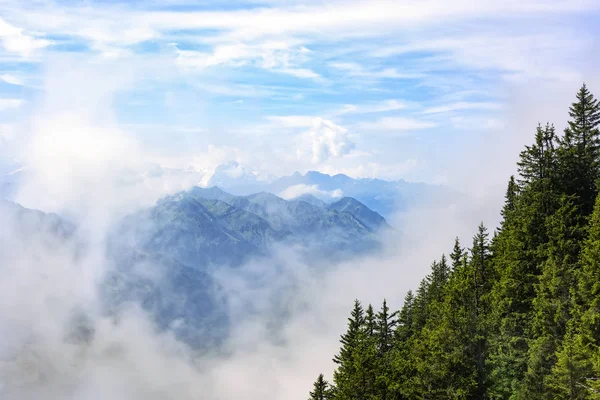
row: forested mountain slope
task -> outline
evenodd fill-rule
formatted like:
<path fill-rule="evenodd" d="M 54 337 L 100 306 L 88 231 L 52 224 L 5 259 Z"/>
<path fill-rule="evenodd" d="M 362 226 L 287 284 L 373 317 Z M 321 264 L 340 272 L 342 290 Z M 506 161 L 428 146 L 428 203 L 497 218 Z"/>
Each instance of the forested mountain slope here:
<path fill-rule="evenodd" d="M 312 399 L 600 399 L 600 199 L 598 187 L 600 175 L 600 105 L 584 84 L 570 108 L 570 120 L 563 134 L 557 134 L 551 123 L 538 127 L 533 142 L 520 153 L 517 176 L 509 179 L 501 226 L 490 236 L 484 225 L 480 225 L 469 249 L 464 249 L 457 239 L 450 254 L 433 263 L 431 271 L 414 292 L 409 292 L 400 311 L 391 313 L 385 302 L 378 314 L 356 301 L 349 320 L 348 329 L 341 339 L 341 349 L 334 359 L 337 364 L 331 385 L 320 375 L 309 395 Z"/>

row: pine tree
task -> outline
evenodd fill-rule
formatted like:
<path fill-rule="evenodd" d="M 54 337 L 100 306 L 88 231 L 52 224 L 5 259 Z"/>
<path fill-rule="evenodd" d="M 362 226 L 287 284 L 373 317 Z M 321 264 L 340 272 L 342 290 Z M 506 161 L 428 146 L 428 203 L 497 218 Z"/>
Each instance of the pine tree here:
<path fill-rule="evenodd" d="M 375 393 L 376 368 L 376 345 L 375 337 L 370 334 L 369 329 L 375 330 L 376 323 L 371 306 L 370 309 L 371 316 L 365 316 L 361 303 L 356 299 L 354 307 L 348 320 L 348 328 L 346 333 L 342 335 L 340 340 L 342 347 L 333 360 L 339 366 L 334 373 L 335 396 L 337 400 L 355 399 L 360 400 L 367 399 Z M 370 323 L 367 318 L 371 319 Z"/>
<path fill-rule="evenodd" d="M 569 327 L 562 341 L 562 347 L 557 353 L 556 362 L 548 379 L 548 391 L 553 399 L 589 399 L 591 386 L 588 385 L 588 381 L 592 376 L 593 372 L 592 355 L 595 350 L 583 334 L 574 332 L 578 329 L 573 322 Z"/>
<path fill-rule="evenodd" d="M 334 373 L 334 382 L 336 389 L 336 398 L 341 400 L 344 399 L 365 399 L 366 394 L 364 393 L 359 376 L 359 371 L 355 362 L 356 357 L 359 350 L 360 343 L 363 338 L 365 320 L 364 311 L 360 301 L 355 300 L 354 307 L 348 320 L 348 327 L 346 333 L 341 336 L 340 342 L 342 346 L 339 352 L 332 360 L 339 366 Z"/>
<path fill-rule="evenodd" d="M 548 241 L 546 220 L 557 209 L 557 169 L 554 128 L 549 124 L 544 127 L 538 126 L 533 144 L 521 152 L 518 165 L 520 174 L 519 179 L 511 178 L 508 184 L 502 215 L 503 219 L 500 230 L 492 242 L 493 263 L 496 277 L 490 297 L 491 301 L 491 309 L 488 318 L 489 329 L 495 333 L 490 339 L 490 387 L 489 394 L 491 398 L 503 399 L 520 392 L 527 365 L 530 326 L 533 318 L 533 299 L 535 295 L 534 287 L 541 272 L 541 266 L 547 258 L 544 247 Z"/>
<path fill-rule="evenodd" d="M 572 314 L 562 346 L 557 355 L 557 362 L 553 369 L 549 384 L 557 398 L 600 398 L 600 366 L 598 362 L 600 353 L 600 291 L 600 197 L 598 196 L 589 222 L 588 235 L 580 256 L 581 270 L 578 270 L 577 283 L 573 291 L 575 302 Z"/>
<path fill-rule="evenodd" d="M 399 312 L 390 312 L 390 311 L 387 305 L 387 301 L 384 299 L 382 307 L 376 316 L 376 325 L 375 334 L 377 338 L 377 345 L 380 356 L 382 356 L 390 350 L 393 344 L 393 340 L 394 330 L 399 321 L 396 318 Z"/>
<path fill-rule="evenodd" d="M 564 132 L 564 136 L 559 140 L 560 146 L 558 154 L 560 163 L 561 183 L 565 194 L 576 196 L 576 204 L 584 215 L 591 214 L 597 192 L 596 186 L 599 175 L 600 149 L 600 133 L 598 129 L 600 122 L 600 105 L 584 84 L 576 94 L 576 101 L 571 105 L 569 113 L 571 118 Z"/>
<path fill-rule="evenodd" d="M 376 327 L 374 335 L 377 353 L 376 378 L 375 382 L 376 394 L 380 400 L 385 400 L 390 398 L 391 392 L 388 388 L 394 376 L 391 372 L 392 362 L 393 357 L 390 353 L 394 344 L 394 335 L 395 329 L 398 323 L 397 318 L 398 312 L 390 312 L 385 299 L 384 299 L 382 307 L 376 316 Z"/>
<path fill-rule="evenodd" d="M 367 308 L 367 309 L 365 317 L 365 328 L 368 336 L 371 337 L 375 336 L 376 324 L 376 319 L 375 315 L 374 310 L 371 304 L 369 304 Z"/>
<path fill-rule="evenodd" d="M 555 143 L 556 138 L 554 126 L 547 123 L 545 127 L 538 125 L 535 137 L 534 144 L 530 146 L 525 146 L 525 150 L 520 153 L 520 159 L 517 163 L 520 179 L 518 180 L 520 188 L 524 188 L 528 186 L 539 184 L 544 185 L 555 171 L 554 165 Z M 512 197 L 512 186 L 509 182 L 509 189 L 507 192 L 507 201 Z"/>
<path fill-rule="evenodd" d="M 490 254 L 488 236 L 487 230 L 482 222 L 478 228 L 478 232 L 473 239 L 473 246 L 471 249 L 471 259 L 470 263 L 472 268 L 474 293 L 473 294 L 476 332 L 475 355 L 477 367 L 477 395 L 483 398 L 486 390 L 487 379 L 486 372 L 486 365 L 487 339 L 485 334 L 486 328 L 486 319 L 489 309 L 486 299 L 490 291 L 492 276 L 492 269 L 489 262 Z"/>
<path fill-rule="evenodd" d="M 413 335 L 417 332 L 413 321 L 414 315 L 415 297 L 410 289 L 405 296 L 403 306 L 398 315 L 398 323 L 395 331 L 394 340 L 394 346 L 389 356 L 390 360 L 390 368 L 388 372 L 389 382 L 387 382 L 387 387 L 390 398 L 399 399 L 406 399 L 411 386 L 407 383 L 411 380 L 415 373 L 411 355 L 411 344 Z"/>
<path fill-rule="evenodd" d="M 329 384 L 324 378 L 323 374 L 320 374 L 317 379 L 314 383 L 313 387 L 313 391 L 310 392 L 309 400 L 325 400 L 332 399 L 332 392 Z"/>
<path fill-rule="evenodd" d="M 450 258 L 452 261 L 452 270 L 456 269 L 462 262 L 464 255 L 465 255 L 464 248 L 461 247 L 460 242 L 458 237 L 456 237 L 452 253 L 450 254 Z"/>
<path fill-rule="evenodd" d="M 528 370 L 525 377 L 525 393 L 529 396 L 535 395 L 545 399 L 552 399 L 554 395 L 549 380 L 549 375 L 557 360 L 556 353 L 560 349 L 562 340 L 566 333 L 574 302 L 572 289 L 576 281 L 576 272 L 578 265 L 579 250 L 584 238 L 585 231 L 581 213 L 573 201 L 574 196 L 563 196 L 560 207 L 555 214 L 548 218 L 547 225 L 549 236 L 549 241 L 546 247 L 548 258 L 543 267 L 533 302 L 534 308 L 532 331 L 534 336 L 529 353 Z"/>
<path fill-rule="evenodd" d="M 413 316 L 414 296 L 411 290 L 409 290 L 406 295 L 404 299 L 404 303 L 398 315 L 398 321 L 397 328 L 395 334 L 396 338 L 396 342 L 404 342 L 412 335 L 413 331 Z"/>
<path fill-rule="evenodd" d="M 501 212 L 503 219 L 503 225 L 510 220 L 511 213 L 516 209 L 516 205 L 518 193 L 519 188 L 517 184 L 514 176 L 511 176 L 507 187 L 505 198 L 505 203 Z"/>
<path fill-rule="evenodd" d="M 596 200 L 594 211 L 591 216 L 588 231 L 588 236 L 583 247 L 580 258 L 581 268 L 578 278 L 576 297 L 578 305 L 579 316 L 582 318 L 582 322 L 593 336 L 592 340 L 600 346 L 600 329 L 594 328 L 600 326 L 600 194 Z"/>

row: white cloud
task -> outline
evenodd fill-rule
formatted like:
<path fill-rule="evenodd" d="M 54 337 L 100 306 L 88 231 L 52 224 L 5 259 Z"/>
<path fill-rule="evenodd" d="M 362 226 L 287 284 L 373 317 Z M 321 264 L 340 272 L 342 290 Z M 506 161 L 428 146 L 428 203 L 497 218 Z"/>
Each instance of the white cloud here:
<path fill-rule="evenodd" d="M 160 31 L 172 29 L 221 29 L 231 32 L 231 37 L 250 38 L 298 33 L 334 33 L 342 31 L 383 32 L 409 24 L 422 25 L 438 21 L 443 18 L 449 21 L 481 17 L 522 16 L 527 14 L 554 13 L 593 9 L 598 9 L 598 3 L 592 0 L 573 2 L 553 0 L 543 2 L 510 0 L 501 2 L 490 2 L 476 3 L 466 0 L 461 0 L 450 3 L 438 0 L 425 3 L 414 0 L 400 3 L 396 1 L 384 0 L 375 0 L 370 2 L 346 1 L 336 1 L 326 4 L 311 5 L 305 7 L 283 6 L 271 8 L 259 8 L 251 10 L 178 12 L 164 11 L 141 13 L 135 21 Z"/>
<path fill-rule="evenodd" d="M 468 110 L 481 110 L 490 111 L 499 110 L 502 108 L 500 104 L 496 103 L 472 102 L 456 102 L 454 103 L 432 107 L 426 109 L 421 112 L 424 114 L 435 114 L 446 113 L 455 111 Z"/>
<path fill-rule="evenodd" d="M 267 116 L 266 119 L 274 123 L 285 127 L 296 128 L 301 128 L 308 127 L 312 125 L 315 118 L 314 116 L 291 115 L 289 116 Z"/>
<path fill-rule="evenodd" d="M 361 123 L 357 127 L 362 130 L 385 131 L 399 131 L 422 130 L 438 127 L 437 123 L 430 121 L 409 118 L 401 117 L 385 117 L 374 121 Z"/>
<path fill-rule="evenodd" d="M 320 168 L 322 172 L 332 175 L 339 174 L 344 174 L 356 178 L 375 178 L 391 180 L 397 180 L 403 178 L 410 174 L 416 169 L 425 165 L 425 161 L 414 158 L 409 158 L 402 161 L 393 163 L 367 162 L 356 165 L 344 167 L 338 167 L 326 165 Z"/>
<path fill-rule="evenodd" d="M 12 85 L 22 86 L 24 84 L 23 80 L 19 77 L 11 74 L 6 73 L 1 75 L 0 76 L 0 80 Z"/>
<path fill-rule="evenodd" d="M 529 35 L 525 32 L 510 33 L 486 26 L 474 26 L 477 36 L 467 31 L 463 36 L 451 35 L 453 24 L 489 18 L 494 22 L 516 16 L 520 18 L 541 17 L 598 10 L 600 6 L 596 0 L 566 1 L 510 0 L 499 2 L 483 2 L 476 4 L 468 0 L 459 0 L 451 3 L 435 0 L 424 3 L 414 0 L 405 1 L 375 0 L 368 2 L 334 0 L 325 4 L 311 1 L 307 3 L 268 1 L 266 6 L 250 8 L 235 7 L 225 10 L 189 8 L 177 11 L 120 5 L 96 7 L 58 6 L 46 2 L 33 10 L 25 10 L 20 4 L 9 0 L 9 6 L 0 6 L 0 13 L 26 30 L 19 29 L 2 21 L 4 29 L 3 43 L 21 54 L 29 54 L 33 49 L 48 46 L 50 42 L 27 32 L 38 32 L 65 37 L 68 42 L 82 41 L 96 51 L 111 57 L 120 57 L 137 44 L 150 41 L 164 45 L 169 40 L 209 46 L 208 51 L 182 50 L 176 56 L 180 65 L 198 69 L 219 65 L 242 66 L 251 64 L 272 72 L 323 82 L 327 76 L 304 61 L 323 56 L 326 65 L 344 72 L 350 77 L 370 79 L 424 79 L 437 69 L 450 64 L 497 71 L 502 70 L 566 79 L 579 78 L 566 68 L 581 50 L 590 46 L 590 41 L 576 32 L 552 26 L 551 30 L 536 29 L 536 35 Z M 372 60 L 356 62 L 356 58 L 333 62 L 329 49 L 310 50 L 305 47 L 313 43 L 329 45 L 347 37 L 367 41 L 385 39 L 366 52 L 353 53 L 355 41 L 346 52 Z M 387 57 L 417 51 L 434 53 L 421 69 L 385 65 L 379 62 L 373 62 L 372 57 Z M 431 24 L 443 21 L 448 30 L 431 29 Z M 572 54 L 558 60 L 556 54 L 566 49 Z M 506 79 L 514 79 L 514 75 L 507 75 Z M 416 27 L 419 35 L 414 35 Z"/>
<path fill-rule="evenodd" d="M 344 105 L 342 109 L 336 113 L 336 115 L 347 114 L 359 114 L 376 113 L 394 111 L 400 110 L 409 107 L 409 104 L 406 102 L 400 101 L 393 99 L 389 99 L 391 100 L 387 100 L 375 103 L 361 104 L 360 105 L 348 104 Z"/>
<path fill-rule="evenodd" d="M 459 35 L 453 34 L 443 37 L 427 33 L 425 38 L 417 38 L 399 45 L 383 46 L 374 49 L 368 53 L 376 59 L 421 52 L 432 53 L 429 60 L 417 64 L 420 70 L 430 73 L 449 67 L 471 68 L 479 70 L 488 70 L 505 71 L 507 80 L 520 76 L 568 79 L 573 77 L 566 65 L 565 58 L 558 60 L 557 54 L 571 54 L 570 59 L 576 59 L 583 49 L 593 44 L 588 37 L 580 37 L 563 28 L 557 28 L 550 31 L 539 30 L 534 33 L 524 31 L 522 26 L 515 26 L 515 32 L 500 34 L 493 27 L 481 26 L 476 35 L 469 32 Z"/>
<path fill-rule="evenodd" d="M 481 117 L 474 117 L 456 116 L 449 119 L 452 126 L 457 129 L 466 130 L 474 129 L 479 130 L 499 130 L 505 128 L 507 125 L 506 121 L 497 118 Z"/>
<path fill-rule="evenodd" d="M 311 129 L 300 136 L 300 145 L 296 152 L 299 159 L 303 159 L 309 156 L 313 164 L 319 164 L 331 158 L 339 158 L 349 153 L 355 148 L 355 144 L 350 140 L 348 130 L 330 121 L 319 118 L 313 118 Z"/>
<path fill-rule="evenodd" d="M 278 194 L 279 197 L 286 199 L 293 199 L 305 194 L 310 194 L 316 197 L 324 199 L 333 199 L 343 197 L 343 192 L 339 189 L 328 191 L 319 189 L 318 185 L 297 184 L 299 185 L 293 185 L 287 188 Z"/>
<path fill-rule="evenodd" d="M 25 102 L 23 99 L 5 98 L 0 98 L 0 111 L 18 108 L 22 106 Z"/>
<path fill-rule="evenodd" d="M 384 68 L 380 69 L 370 68 L 368 69 L 357 63 L 351 62 L 334 62 L 329 64 L 330 67 L 344 72 L 351 77 L 374 78 L 406 79 L 416 79 L 423 78 L 427 75 L 420 73 L 400 72 L 395 68 Z"/>
<path fill-rule="evenodd" d="M 266 41 L 254 44 L 243 43 L 223 44 L 216 45 L 212 52 L 201 52 L 193 50 L 180 50 L 176 44 L 171 44 L 177 55 L 177 63 L 183 67 L 202 70 L 211 67 L 222 65 L 233 67 L 241 67 L 247 65 L 253 65 L 273 72 L 285 74 L 299 78 L 318 80 L 324 80 L 319 74 L 307 68 L 298 66 L 306 61 L 307 54 L 311 52 L 296 41 Z"/>
<path fill-rule="evenodd" d="M 0 124 L 0 144 L 2 144 L 11 141 L 15 138 L 15 134 L 14 127 L 10 125 L 6 124 Z"/>
<path fill-rule="evenodd" d="M 37 50 L 48 46 L 52 44 L 49 40 L 37 38 L 34 36 L 23 33 L 23 29 L 18 28 L 8 23 L 2 18 L 0 16 L 0 39 L 4 48 L 7 52 L 14 53 L 24 57 L 27 57 L 31 55 Z"/>
<path fill-rule="evenodd" d="M 275 69 L 274 71 L 300 78 L 305 78 L 312 79 L 318 81 L 324 81 L 324 79 L 317 73 L 309 69 L 305 68 L 283 68 L 279 69 Z"/>

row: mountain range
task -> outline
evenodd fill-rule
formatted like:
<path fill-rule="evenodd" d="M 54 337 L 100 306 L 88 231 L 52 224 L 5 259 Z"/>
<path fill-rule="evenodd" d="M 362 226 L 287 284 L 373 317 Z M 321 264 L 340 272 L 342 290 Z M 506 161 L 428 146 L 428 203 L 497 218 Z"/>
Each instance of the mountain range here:
<path fill-rule="evenodd" d="M 304 195 L 297 199 L 285 200 L 271 193 L 263 192 L 245 196 L 236 196 L 216 187 L 206 188 L 194 188 L 162 198 L 153 206 L 124 217 L 108 235 L 106 253 L 111 265 L 101 286 L 102 300 L 108 313 L 118 315 L 123 306 L 132 302 L 140 305 L 151 314 L 160 329 L 172 329 L 179 338 L 196 347 L 209 346 L 226 336 L 229 324 L 228 299 L 222 292 L 214 273 L 223 268 L 243 269 L 246 263 L 253 259 L 266 260 L 273 248 L 279 246 L 295 249 L 296 254 L 310 265 L 319 267 L 333 260 L 377 250 L 380 246 L 380 234 L 395 231 L 382 216 L 355 199 L 344 197 L 329 204 L 311 195 Z M 78 238 L 77 225 L 67 221 L 58 215 L 24 208 L 13 202 L 1 200 L 0 211 L 5 222 L 2 234 L 25 238 L 38 237 L 51 246 L 58 246 L 62 243 L 75 243 L 83 253 L 86 247 L 85 238 Z"/>
<path fill-rule="evenodd" d="M 394 232 L 383 217 L 355 199 L 343 198 L 329 205 L 314 198 L 285 200 L 271 193 L 261 192 L 246 196 L 235 196 L 217 187 L 207 188 L 195 187 L 189 190 L 165 197 L 154 206 L 126 217 L 111 234 L 110 251 L 117 266 L 104 287 L 112 308 L 117 309 L 122 302 L 137 301 L 153 314 L 161 327 L 174 330 L 179 338 L 195 346 L 203 346 L 226 335 L 228 324 L 227 297 L 220 297 L 219 282 L 214 279 L 213 273 L 221 268 L 244 268 L 244 264 L 252 259 L 266 257 L 274 246 L 293 247 L 306 262 L 320 265 L 329 260 L 351 257 L 356 254 L 374 251 L 380 247 L 379 235 L 386 231 Z"/>
<path fill-rule="evenodd" d="M 262 192 L 274 193 L 280 197 L 288 200 L 300 198 L 313 205 L 322 205 L 322 202 L 330 203 L 345 197 L 352 197 L 388 219 L 396 213 L 406 211 L 413 207 L 442 203 L 446 204 L 456 198 L 459 194 L 444 186 L 398 180 L 386 180 L 370 178 L 352 178 L 344 174 L 330 175 L 311 170 L 303 174 L 297 172 L 288 176 L 274 177 L 243 166 L 234 161 L 217 166 L 214 170 L 198 169 L 191 166 L 183 169 L 166 167 L 156 164 L 149 165 L 144 171 L 125 171 L 119 184 L 135 185 L 146 198 L 155 199 L 197 186 L 207 188 L 216 186 L 234 195 L 246 196 Z M 12 199 L 21 181 L 26 180 L 29 172 L 27 167 L 11 161 L 0 166 L 0 197 Z"/>
<path fill-rule="evenodd" d="M 395 213 L 405 211 L 414 206 L 420 206 L 447 202 L 457 198 L 460 194 L 445 186 L 399 180 L 385 180 L 373 178 L 352 178 L 343 174 L 330 175 L 314 171 L 309 171 L 304 174 L 297 172 L 289 176 L 269 179 L 262 177 L 256 172 L 244 168 L 235 161 L 219 166 L 207 182 L 209 186 L 217 185 L 231 193 L 242 196 L 263 191 L 277 194 L 286 199 L 293 199 L 309 194 L 322 201 L 331 202 L 344 197 L 352 197 L 387 218 L 392 217 Z"/>

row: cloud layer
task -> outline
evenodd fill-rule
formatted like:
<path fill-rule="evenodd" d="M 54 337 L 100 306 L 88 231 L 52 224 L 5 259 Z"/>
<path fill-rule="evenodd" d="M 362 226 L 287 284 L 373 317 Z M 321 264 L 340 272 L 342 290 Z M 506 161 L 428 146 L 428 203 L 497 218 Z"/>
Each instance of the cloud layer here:
<path fill-rule="evenodd" d="M 134 76 L 135 84 L 125 85 L 113 94 L 118 104 L 115 118 L 133 128 L 141 143 L 152 145 L 171 165 L 186 157 L 185 165 L 202 153 L 209 159 L 208 147 L 249 154 L 255 168 L 267 155 L 277 158 L 278 169 L 288 174 L 305 168 L 309 159 L 312 168 L 359 171 L 392 169 L 396 165 L 416 158 L 420 167 L 398 173 L 395 177 L 432 181 L 452 165 L 446 154 L 433 154 L 432 148 L 457 149 L 474 138 L 463 131 L 477 129 L 483 134 L 498 130 L 514 88 L 525 85 L 533 92 L 550 86 L 556 91 L 590 79 L 598 37 L 597 28 L 590 22 L 600 11 L 597 1 L 524 0 L 474 4 L 470 1 L 444 2 L 440 0 L 400 2 L 377 0 L 366 3 L 355 1 L 236 1 L 226 4 L 211 1 L 199 8 L 184 0 L 167 3 L 80 5 L 70 2 L 36 2 L 36 7 L 26 9 L 21 1 L 9 0 L 0 4 L 0 56 L 4 62 L 0 77 L 0 117 L 2 124 L 15 124 L 27 118 L 31 105 L 41 94 L 43 73 L 60 59 L 98 64 L 111 62 Z M 351 139 L 328 139 L 318 132 L 314 150 L 304 150 L 305 157 L 296 157 L 299 136 L 316 117 L 349 130 Z M 349 161 L 345 147 L 354 142 L 356 157 Z"/>

